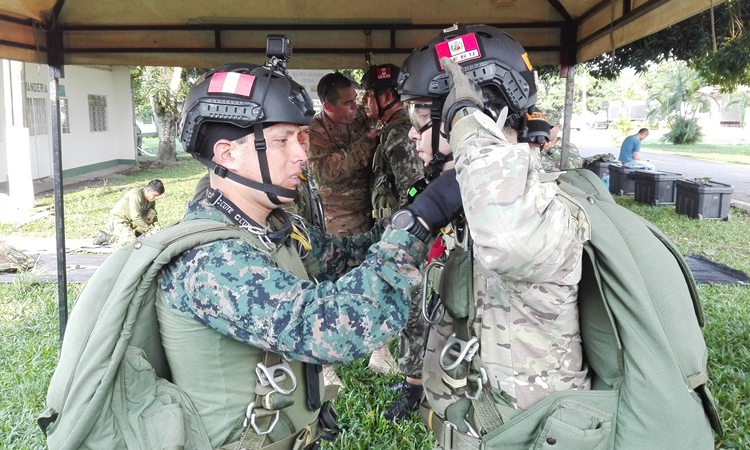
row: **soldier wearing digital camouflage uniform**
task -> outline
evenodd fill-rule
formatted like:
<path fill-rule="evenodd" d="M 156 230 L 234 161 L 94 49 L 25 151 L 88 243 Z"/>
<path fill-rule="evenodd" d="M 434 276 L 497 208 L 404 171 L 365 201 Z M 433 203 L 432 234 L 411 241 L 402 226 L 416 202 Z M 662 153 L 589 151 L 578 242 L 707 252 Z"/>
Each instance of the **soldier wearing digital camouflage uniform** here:
<path fill-rule="evenodd" d="M 410 134 L 419 151 L 452 152 L 456 168 L 437 176 L 417 198 L 447 189 L 460 190 L 464 211 L 453 223 L 456 246 L 450 253 L 441 277 L 440 307 L 448 311 L 441 320 L 426 310 L 426 315 L 437 318 L 429 336 L 425 355 L 424 380 L 427 402 L 423 418 L 442 447 L 453 448 L 463 440 L 479 444 L 478 438 L 518 414 L 513 411 L 530 409 L 557 390 L 588 389 L 590 380 L 583 359 L 578 319 L 577 294 L 581 273 L 583 244 L 590 236 L 589 222 L 581 206 L 561 194 L 552 174 L 543 173 L 538 153 L 526 144 L 514 144 L 524 134 L 519 125 L 524 114 L 532 112 L 536 97 L 533 72 L 525 51 L 513 38 L 492 26 L 472 25 L 450 28 L 414 52 L 404 62 L 398 86 L 413 125 Z"/>
<path fill-rule="evenodd" d="M 319 190 L 323 203 L 328 232 L 341 236 L 365 232 L 372 226 L 370 194 L 371 169 L 373 154 L 378 142 L 379 132 L 365 115 L 364 108 L 358 103 L 356 86 L 353 81 L 340 73 L 334 72 L 322 77 L 317 87 L 317 92 L 324 109 L 317 113 L 310 124 L 310 138 L 311 144 L 308 166 L 319 184 Z"/>
<path fill-rule="evenodd" d="M 168 263 L 158 276 L 162 299 L 156 307 L 164 347 L 174 383 L 189 397 L 200 418 L 212 447 L 235 448 L 243 447 L 284 449 L 315 448 L 322 429 L 332 429 L 330 409 L 325 407 L 318 364 L 348 362 L 369 354 L 389 340 L 405 325 L 409 309 L 409 290 L 422 281 L 418 268 L 424 259 L 430 234 L 449 220 L 434 212 L 422 218 L 407 211 L 384 230 L 375 226 L 368 234 L 344 238 L 327 235 L 290 216 L 278 206 L 292 202 L 307 155 L 300 127 L 308 124 L 313 113 L 311 100 L 302 87 L 289 78 L 283 65 L 273 59 L 265 67 L 235 63 L 212 71 L 190 91 L 186 99 L 181 122 L 181 140 L 185 149 L 210 169 L 210 184 L 204 201 L 189 204 L 183 221 L 206 220 L 233 225 L 247 232 L 244 238 L 215 241 L 190 249 Z M 437 211 L 428 197 L 413 204 L 427 211 Z M 214 115 L 216 110 L 245 111 L 241 114 Z M 457 201 L 440 197 L 439 202 L 453 204 Z"/>
<path fill-rule="evenodd" d="M 379 220 L 390 216 L 398 207 L 408 204 L 408 190 L 424 177 L 424 164 L 417 154 L 413 143 L 408 136 L 411 124 L 396 89 L 399 70 L 398 66 L 390 64 L 369 66 L 360 85 L 365 92 L 363 101 L 367 115 L 381 127 L 380 143 L 377 147 L 373 161 L 372 171 L 373 177 L 371 190 L 373 213 L 373 219 Z M 422 375 L 423 356 L 428 326 L 420 313 L 421 303 L 421 287 L 412 291 L 412 303 L 407 325 L 399 336 L 398 372 L 404 376 L 405 380 L 393 386 L 394 390 L 399 391 L 399 398 L 385 411 L 385 417 L 390 420 L 398 420 L 407 417 L 411 411 L 415 410 L 422 395 L 420 386 Z M 418 400 L 411 402 L 407 401 L 410 395 Z M 387 361 L 388 353 L 383 359 Z"/>

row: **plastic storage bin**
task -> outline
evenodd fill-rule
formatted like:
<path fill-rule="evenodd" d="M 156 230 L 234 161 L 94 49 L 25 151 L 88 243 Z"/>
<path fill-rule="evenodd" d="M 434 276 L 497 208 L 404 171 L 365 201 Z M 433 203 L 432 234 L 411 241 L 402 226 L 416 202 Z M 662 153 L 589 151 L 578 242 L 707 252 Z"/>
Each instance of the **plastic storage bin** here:
<path fill-rule="evenodd" d="M 609 185 L 609 192 L 618 195 L 629 195 L 634 194 L 635 188 L 634 173 L 638 170 L 627 168 L 618 164 L 609 164 L 609 171 L 610 178 Z"/>
<path fill-rule="evenodd" d="M 583 165 L 583 168 L 594 172 L 600 179 L 604 180 L 604 175 L 609 173 L 609 165 L 612 164 L 608 161 L 594 161 Z"/>
<path fill-rule="evenodd" d="M 674 182 L 682 178 L 682 174 L 669 172 L 639 170 L 633 174 L 635 191 L 634 198 L 636 202 L 657 206 L 661 204 L 675 204 L 675 193 Z"/>
<path fill-rule="evenodd" d="M 730 220 L 729 211 L 733 187 L 727 184 L 711 181 L 706 184 L 699 184 L 691 180 L 675 180 L 676 206 L 676 212 L 697 219 L 719 219 Z"/>

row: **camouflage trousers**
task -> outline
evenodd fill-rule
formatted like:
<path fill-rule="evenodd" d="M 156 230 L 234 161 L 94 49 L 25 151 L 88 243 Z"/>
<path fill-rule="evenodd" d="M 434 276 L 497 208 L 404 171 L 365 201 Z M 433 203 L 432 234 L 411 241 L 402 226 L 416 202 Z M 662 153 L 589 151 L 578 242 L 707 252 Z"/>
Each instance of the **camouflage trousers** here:
<path fill-rule="evenodd" d="M 423 363 L 427 337 L 429 330 L 429 324 L 424 318 L 421 311 L 422 301 L 422 297 L 421 286 L 412 290 L 411 295 L 410 311 L 406 326 L 400 333 L 399 338 L 398 368 L 400 373 L 408 377 L 421 379 L 423 371 Z"/>
<path fill-rule="evenodd" d="M 130 222 L 120 217 L 113 216 L 109 218 L 108 225 L 110 237 L 110 245 L 115 246 L 123 246 L 131 242 L 135 241 L 136 237 L 137 237 L 135 231 L 131 226 Z"/>

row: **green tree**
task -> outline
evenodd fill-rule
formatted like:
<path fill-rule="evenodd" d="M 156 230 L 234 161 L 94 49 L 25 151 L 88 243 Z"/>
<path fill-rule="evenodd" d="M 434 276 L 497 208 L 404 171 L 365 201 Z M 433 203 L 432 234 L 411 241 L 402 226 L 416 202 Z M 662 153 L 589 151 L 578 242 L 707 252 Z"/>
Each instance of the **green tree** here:
<path fill-rule="evenodd" d="M 667 60 L 674 59 L 685 61 L 709 83 L 720 87 L 725 91 L 733 91 L 740 85 L 750 85 L 750 35 L 746 30 L 750 13 L 750 0 L 727 0 L 713 8 L 713 18 L 710 10 L 669 27 L 661 31 L 615 50 L 614 54 L 610 52 L 592 60 L 590 66 L 591 72 L 595 77 L 614 79 L 626 68 L 632 68 L 638 73 L 646 72 L 650 63 L 660 63 Z M 716 49 L 714 52 L 714 42 L 712 27 L 716 34 Z"/>
<path fill-rule="evenodd" d="M 665 140 L 677 144 L 695 143 L 701 140 L 702 134 L 697 122 L 696 114 L 708 106 L 709 98 L 700 91 L 705 82 L 696 71 L 681 61 L 666 61 L 644 74 L 645 84 L 649 89 L 649 100 L 657 102 L 658 106 L 650 111 L 649 117 L 659 119 L 666 119 L 670 125 L 671 131 L 665 136 Z"/>
<path fill-rule="evenodd" d="M 151 113 L 159 139 L 156 165 L 166 165 L 176 162 L 176 143 L 180 114 L 180 106 L 190 88 L 205 70 L 197 69 L 184 69 L 177 67 L 138 66 L 131 73 L 137 117 L 144 119 Z"/>

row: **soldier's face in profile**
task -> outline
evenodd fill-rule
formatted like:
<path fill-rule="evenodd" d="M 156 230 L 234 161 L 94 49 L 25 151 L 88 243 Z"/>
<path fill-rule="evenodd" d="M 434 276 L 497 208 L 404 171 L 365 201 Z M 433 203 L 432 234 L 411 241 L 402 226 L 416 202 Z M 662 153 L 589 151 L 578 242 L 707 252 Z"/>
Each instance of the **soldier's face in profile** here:
<path fill-rule="evenodd" d="M 408 135 L 410 140 L 414 141 L 419 158 L 426 164 L 431 161 L 434 154 L 432 124 L 430 117 L 430 113 L 432 105 L 430 100 L 422 101 L 415 100 L 404 102 L 412 125 Z M 441 133 L 439 138 L 438 147 L 438 151 L 445 154 L 451 154 L 452 150 L 448 142 Z"/>
<path fill-rule="evenodd" d="M 328 116 L 334 123 L 341 124 L 350 124 L 355 120 L 358 107 L 357 94 L 356 90 L 353 86 L 339 90 L 339 99 L 333 104 L 329 102 L 325 102 L 324 108 Z"/>
<path fill-rule="evenodd" d="M 369 89 L 365 91 L 362 101 L 367 117 L 372 120 L 377 120 L 379 112 L 378 110 L 377 99 L 374 89 Z"/>

